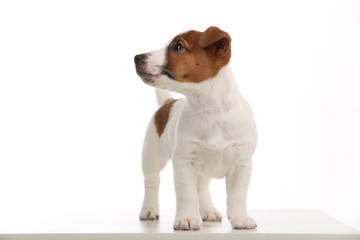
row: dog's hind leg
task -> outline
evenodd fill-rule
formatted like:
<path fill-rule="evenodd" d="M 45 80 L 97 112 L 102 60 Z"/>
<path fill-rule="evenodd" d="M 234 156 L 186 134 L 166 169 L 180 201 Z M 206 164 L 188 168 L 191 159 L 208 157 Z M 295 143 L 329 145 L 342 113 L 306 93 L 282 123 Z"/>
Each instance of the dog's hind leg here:
<path fill-rule="evenodd" d="M 145 193 L 142 207 L 140 215 L 140 220 L 157 220 L 159 217 L 159 209 L 158 198 L 160 179 L 160 172 L 164 167 L 168 161 L 168 160 L 164 155 L 160 153 L 159 144 L 160 140 L 158 135 L 155 129 L 153 118 L 148 127 L 145 138 L 143 147 L 142 158 L 142 168 L 144 176 Z"/>

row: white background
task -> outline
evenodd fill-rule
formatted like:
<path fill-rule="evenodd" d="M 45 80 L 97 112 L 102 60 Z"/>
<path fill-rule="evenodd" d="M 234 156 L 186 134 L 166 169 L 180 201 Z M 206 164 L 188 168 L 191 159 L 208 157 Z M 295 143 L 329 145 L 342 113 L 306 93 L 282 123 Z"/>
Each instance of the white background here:
<path fill-rule="evenodd" d="M 259 144 L 254 159 L 254 171 L 248 198 L 248 208 L 318 208 L 360 230 L 360 14 L 360 1 L 251 1 L 247 2 L 229 1 L 0 1 L 0 225 L 7 223 L 59 214 L 80 215 L 84 214 L 131 210 L 137 219 L 142 202 L 143 188 L 140 157 L 144 133 L 151 115 L 157 108 L 153 89 L 142 82 L 135 73 L 133 57 L 137 54 L 160 48 L 177 33 L 192 29 L 203 31 L 213 24 L 232 35 L 232 67 L 241 92 L 252 105 L 258 126 Z M 160 197 L 161 211 L 175 210 L 171 163 L 162 174 Z M 215 204 L 221 209 L 226 208 L 224 180 L 214 180 L 210 186 Z"/>

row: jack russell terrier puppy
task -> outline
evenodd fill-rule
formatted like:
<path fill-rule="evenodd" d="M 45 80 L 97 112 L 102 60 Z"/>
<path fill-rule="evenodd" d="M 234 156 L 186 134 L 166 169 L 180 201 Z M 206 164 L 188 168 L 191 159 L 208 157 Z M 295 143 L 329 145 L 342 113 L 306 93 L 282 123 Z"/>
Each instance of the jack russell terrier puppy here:
<path fill-rule="evenodd" d="M 221 221 L 221 215 L 212 202 L 208 188 L 211 178 L 226 178 L 227 204 L 227 215 L 234 229 L 252 229 L 257 227 L 255 221 L 248 215 L 246 203 L 248 188 L 252 170 L 252 156 L 255 150 L 257 142 L 257 136 L 256 129 L 251 108 L 241 95 L 239 91 L 230 68 L 228 64 L 231 56 L 231 39 L 229 34 L 216 27 L 209 27 L 205 32 L 193 31 L 188 31 L 177 36 L 163 49 L 135 56 L 136 71 L 140 78 L 147 84 L 156 88 L 157 101 L 160 107 L 151 119 L 144 141 L 142 156 L 142 168 L 144 176 L 145 194 L 142 209 L 140 215 L 140 220 L 157 220 L 159 216 L 158 196 L 160 179 L 160 173 L 170 158 L 172 159 L 176 197 L 176 215 L 174 223 L 174 230 L 198 230 L 201 226 L 201 221 Z M 178 92 L 186 98 L 173 99 L 169 91 Z"/>

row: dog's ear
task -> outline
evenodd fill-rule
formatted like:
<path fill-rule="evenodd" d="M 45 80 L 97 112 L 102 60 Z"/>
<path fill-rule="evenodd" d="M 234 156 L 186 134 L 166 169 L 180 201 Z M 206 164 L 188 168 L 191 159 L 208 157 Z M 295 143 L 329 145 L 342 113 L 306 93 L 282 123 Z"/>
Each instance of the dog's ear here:
<path fill-rule="evenodd" d="M 217 58 L 221 59 L 227 63 L 230 59 L 231 55 L 231 38 L 229 34 L 214 26 L 210 26 L 206 31 L 202 33 L 199 39 L 198 44 L 200 47 L 209 49 L 214 55 Z"/>

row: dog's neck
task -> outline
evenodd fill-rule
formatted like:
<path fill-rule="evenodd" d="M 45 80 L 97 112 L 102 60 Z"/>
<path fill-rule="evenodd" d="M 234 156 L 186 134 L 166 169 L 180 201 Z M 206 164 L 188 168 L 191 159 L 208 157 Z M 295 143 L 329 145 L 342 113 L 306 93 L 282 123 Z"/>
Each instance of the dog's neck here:
<path fill-rule="evenodd" d="M 226 112 L 237 102 L 237 98 L 241 96 L 235 81 L 231 70 L 229 66 L 224 66 L 219 72 L 216 77 L 213 78 L 200 83 L 195 83 L 189 86 L 193 91 L 186 92 L 185 95 L 188 101 L 188 106 L 192 111 L 197 112 L 213 113 L 218 112 Z"/>

